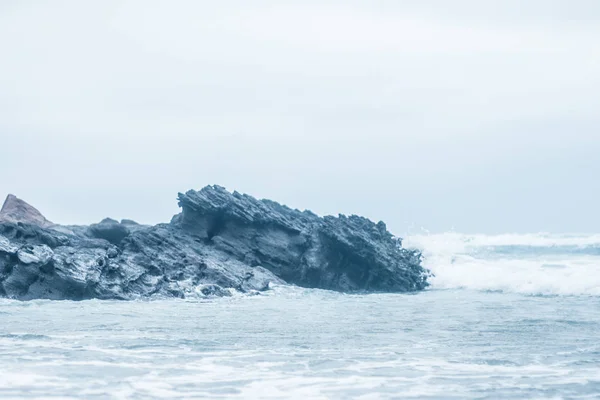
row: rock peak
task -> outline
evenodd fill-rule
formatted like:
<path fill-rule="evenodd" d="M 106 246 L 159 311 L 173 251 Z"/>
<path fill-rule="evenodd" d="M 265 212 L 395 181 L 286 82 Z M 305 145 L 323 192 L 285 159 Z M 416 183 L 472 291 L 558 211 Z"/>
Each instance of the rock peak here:
<path fill-rule="evenodd" d="M 6 222 L 17 223 L 19 222 L 36 225 L 42 227 L 47 227 L 54 224 L 48 220 L 34 207 L 12 194 L 8 194 L 0 212 L 0 222 Z"/>

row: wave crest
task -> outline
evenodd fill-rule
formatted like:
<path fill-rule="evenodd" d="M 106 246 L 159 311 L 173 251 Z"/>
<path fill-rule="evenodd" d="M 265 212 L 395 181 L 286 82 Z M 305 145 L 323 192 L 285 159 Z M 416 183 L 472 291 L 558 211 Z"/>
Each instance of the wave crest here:
<path fill-rule="evenodd" d="M 453 233 L 408 236 L 404 241 L 404 246 L 421 250 L 424 257 L 424 264 L 435 276 L 430 278 L 431 288 L 436 289 L 453 289 L 462 288 L 469 289 L 514 292 L 527 294 L 572 295 L 587 295 L 600 296 L 600 235 L 507 234 L 499 235 L 468 235 Z"/>

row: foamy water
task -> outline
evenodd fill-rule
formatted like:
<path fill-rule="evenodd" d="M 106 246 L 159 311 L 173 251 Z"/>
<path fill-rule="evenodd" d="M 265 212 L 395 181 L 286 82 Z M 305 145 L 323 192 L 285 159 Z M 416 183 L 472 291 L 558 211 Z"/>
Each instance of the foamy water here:
<path fill-rule="evenodd" d="M 404 244 L 423 249 L 426 264 L 435 273 L 430 290 L 416 294 L 347 295 L 333 292 L 279 286 L 263 295 L 215 299 L 162 300 L 124 302 L 102 301 L 69 302 L 0 300 L 0 398 L 115 398 L 119 399 L 174 398 L 351 398 L 368 399 L 391 398 L 600 398 L 600 298 L 598 290 L 598 236 L 509 235 L 497 236 L 447 234 L 408 237 Z"/>
<path fill-rule="evenodd" d="M 491 236 L 483 235 L 467 235 L 455 233 L 433 235 L 417 235 L 409 237 L 404 242 L 405 246 L 422 249 L 424 257 L 424 263 L 435 275 L 430 281 L 433 289 L 466 289 L 500 291 L 530 294 L 565 295 L 600 295 L 600 235 L 552 235 L 548 234 L 504 235 Z"/>

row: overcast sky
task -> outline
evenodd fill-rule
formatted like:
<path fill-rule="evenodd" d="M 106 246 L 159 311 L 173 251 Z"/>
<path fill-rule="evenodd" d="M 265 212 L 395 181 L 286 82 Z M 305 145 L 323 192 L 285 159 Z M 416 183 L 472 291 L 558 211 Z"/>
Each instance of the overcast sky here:
<path fill-rule="evenodd" d="M 600 232 L 600 4 L 598 0 L 501 0 L 227 1 L 49 1 L 1 0 L 0 5 L 0 196 L 12 193 L 30 202 L 56 223 L 91 223 L 106 217 L 135 219 L 147 223 L 167 221 L 177 212 L 176 193 L 212 183 L 322 214 L 354 213 L 385 221 L 393 233 L 460 231 L 465 232 Z"/>

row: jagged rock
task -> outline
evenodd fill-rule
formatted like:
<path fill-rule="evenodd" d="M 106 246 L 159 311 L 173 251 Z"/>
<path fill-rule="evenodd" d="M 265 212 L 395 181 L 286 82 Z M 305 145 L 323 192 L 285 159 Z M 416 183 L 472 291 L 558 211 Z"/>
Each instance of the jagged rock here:
<path fill-rule="evenodd" d="M 220 186 L 211 186 L 198 191 L 190 191 L 179 195 L 179 203 L 183 210 L 180 218 L 175 219 L 172 223 L 199 237 L 209 245 L 234 258 L 252 265 L 261 265 L 286 281 L 302 286 L 347 291 L 406 291 L 423 289 L 426 285 L 418 253 L 401 248 L 382 222 L 377 225 L 366 218 L 355 216 L 345 216 L 321 218 L 310 212 L 301 212 L 268 200 L 258 200 L 248 195 L 229 192 Z"/>
<path fill-rule="evenodd" d="M 22 200 L 11 194 L 9 194 L 6 199 L 0 212 L 0 222 L 24 223 L 31 224 L 43 227 L 48 227 L 52 225 L 52 222 L 48 221 L 38 210 Z"/>
<path fill-rule="evenodd" d="M 178 195 L 182 212 L 166 224 L 144 226 L 129 220 L 118 221 L 107 219 L 88 227 L 49 225 L 45 219 L 29 218 L 30 222 L 7 220 L 0 222 L 0 295 L 24 300 L 37 298 L 60 299 L 129 299 L 152 296 L 175 297 L 204 296 L 228 296 L 233 291 L 252 293 L 268 289 L 270 283 L 287 284 L 343 291 L 382 291 L 399 292 L 420 290 L 427 286 L 427 271 L 420 266 L 420 253 L 401 248 L 400 241 L 392 236 L 382 222 L 377 224 L 358 216 L 320 217 L 308 211 L 297 211 L 268 200 L 260 200 L 215 186 L 208 186 L 201 190 Z"/>

